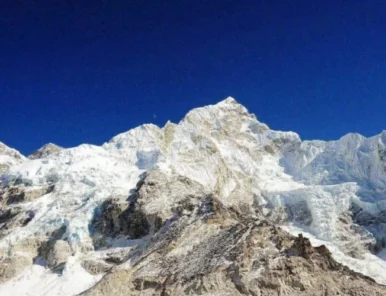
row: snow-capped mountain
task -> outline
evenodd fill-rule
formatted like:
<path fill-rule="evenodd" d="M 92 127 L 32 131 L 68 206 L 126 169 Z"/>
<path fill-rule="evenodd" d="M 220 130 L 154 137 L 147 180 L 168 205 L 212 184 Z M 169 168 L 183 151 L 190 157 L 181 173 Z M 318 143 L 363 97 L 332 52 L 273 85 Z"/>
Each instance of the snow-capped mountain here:
<path fill-rule="evenodd" d="M 192 110 L 177 124 L 169 122 L 163 127 L 146 124 L 116 136 L 102 146 L 84 145 L 68 149 L 50 145 L 43 147 L 27 159 L 4 145 L 0 145 L 0 164 L 5 164 L 1 175 L 0 246 L 4 268 L 0 269 L 0 295 L 74 295 L 82 292 L 86 295 L 215 295 L 271 295 L 269 291 L 283 291 L 281 295 L 309 295 L 321 289 L 320 282 L 335 277 L 335 284 L 324 288 L 327 294 L 336 291 L 355 289 L 360 286 L 367 293 L 386 295 L 386 289 L 366 278 L 343 268 L 335 260 L 386 285 L 385 242 L 386 238 L 386 131 L 369 139 L 354 133 L 335 141 L 302 141 L 296 133 L 272 130 L 231 97 L 220 103 Z M 279 261 L 290 269 L 302 266 L 310 273 L 306 279 L 296 272 L 271 275 Z M 295 239 L 286 232 L 307 236 L 313 245 L 326 245 L 330 251 L 311 247 L 304 237 Z M 322 267 L 311 271 L 305 267 L 308 261 Z M 288 283 L 282 278 L 300 276 Z"/>
<path fill-rule="evenodd" d="M 4 144 L 0 142 L 0 174 L 4 173 L 8 168 L 14 165 L 22 162 L 26 160 L 26 158 L 16 150 L 7 146 Z"/>

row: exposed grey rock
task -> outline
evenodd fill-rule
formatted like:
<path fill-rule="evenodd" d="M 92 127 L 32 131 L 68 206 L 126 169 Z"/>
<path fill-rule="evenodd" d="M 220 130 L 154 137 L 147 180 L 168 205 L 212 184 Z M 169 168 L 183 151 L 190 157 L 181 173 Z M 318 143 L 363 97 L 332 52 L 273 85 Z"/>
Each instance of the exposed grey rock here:
<path fill-rule="evenodd" d="M 26 208 L 22 208 L 22 203 L 32 201 L 44 195 L 53 191 L 54 186 L 33 187 L 27 187 L 23 185 L 19 185 L 17 186 L 3 186 L 0 190 L 0 238 L 5 236 L 11 231 L 16 228 L 23 227 L 27 225 L 35 216 L 35 212 Z"/>
<path fill-rule="evenodd" d="M 312 215 L 310 209 L 309 209 L 306 201 L 302 201 L 300 202 L 292 205 L 288 205 L 287 207 L 288 217 L 289 215 L 289 220 L 295 222 L 295 223 L 299 223 L 307 226 L 311 225 L 312 221 Z"/>
<path fill-rule="evenodd" d="M 106 200 L 100 207 L 96 209 L 94 217 L 91 223 L 92 235 L 94 241 L 94 245 L 98 248 L 106 246 L 106 238 L 111 237 L 126 236 L 131 239 L 139 239 L 151 233 L 157 232 L 166 220 L 175 214 L 179 215 L 184 211 L 192 211 L 199 202 L 199 199 L 208 194 L 199 183 L 193 181 L 185 177 L 176 175 L 169 176 L 159 171 L 154 171 L 148 175 L 144 175 L 142 180 L 139 181 L 136 188 L 129 198 L 119 197 L 113 197 Z"/>
<path fill-rule="evenodd" d="M 67 241 L 61 240 L 56 240 L 49 246 L 46 255 L 45 253 L 45 258 L 47 261 L 48 266 L 52 269 L 53 269 L 67 262 L 68 257 L 72 255 L 72 252 L 70 246 Z"/>
<path fill-rule="evenodd" d="M 22 211 L 18 208 L 13 207 L 13 208 L 8 209 L 4 210 L 0 210 L 0 238 L 3 237 L 12 230 L 19 227 L 23 227 L 25 226 L 34 218 L 35 214 L 33 211 Z"/>
<path fill-rule="evenodd" d="M 3 205 L 8 205 L 32 201 L 40 197 L 53 191 L 54 189 L 54 185 L 49 186 L 45 186 L 33 188 L 27 187 L 23 185 L 17 186 L 5 186 L 0 192 L 0 199 Z"/>
<path fill-rule="evenodd" d="M 92 236 L 95 247 L 99 248 L 100 247 L 106 246 L 106 238 L 115 238 L 119 236 L 125 235 L 132 239 L 140 238 L 148 234 L 150 229 L 150 225 L 145 214 L 143 212 L 140 207 L 135 201 L 129 202 L 121 198 L 117 197 L 108 199 L 97 210 L 91 224 L 92 226 Z"/>
<path fill-rule="evenodd" d="M 350 227 L 358 233 L 360 233 L 362 237 L 366 237 L 367 239 L 366 247 L 374 253 L 377 253 L 386 247 L 386 211 L 381 211 L 376 214 L 372 214 L 366 211 L 354 203 L 352 203 L 350 209 L 350 217 L 354 223 Z"/>

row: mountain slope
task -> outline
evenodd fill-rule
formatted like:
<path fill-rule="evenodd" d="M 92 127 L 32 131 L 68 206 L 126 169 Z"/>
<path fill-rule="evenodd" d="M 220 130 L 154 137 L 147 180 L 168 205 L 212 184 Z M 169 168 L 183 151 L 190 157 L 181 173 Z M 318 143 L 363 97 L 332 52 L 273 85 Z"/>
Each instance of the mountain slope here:
<path fill-rule="evenodd" d="M 11 148 L 0 142 L 0 175 L 6 171 L 10 167 L 16 164 L 22 163 L 22 162 L 26 160 L 26 158 L 16 150 Z"/>
<path fill-rule="evenodd" d="M 127 261 L 119 268 L 114 268 L 103 277 L 99 283 L 81 295 L 241 295 L 380 295 L 386 293 L 386 288 L 378 285 L 373 281 L 360 275 L 337 263 L 332 259 L 329 250 L 323 246 L 313 248 L 308 240 L 300 236 L 296 238 L 265 220 L 261 213 L 241 213 L 231 208 L 227 208 L 214 196 L 203 191 L 200 185 L 180 176 L 165 176 L 158 171 L 152 171 L 136 188 L 136 205 L 130 205 L 133 210 L 148 213 L 149 198 L 162 195 L 167 187 L 173 192 L 180 193 L 174 199 L 174 204 L 161 211 L 151 212 L 163 221 L 163 217 L 173 217 L 164 222 L 160 229 L 155 231 L 151 238 L 142 242 L 140 247 L 129 252 Z"/>
<path fill-rule="evenodd" d="M 312 294 L 322 279 L 337 278 L 334 259 L 386 285 L 386 277 L 383 273 L 386 263 L 381 257 L 386 230 L 382 217 L 385 210 L 385 132 L 369 139 L 353 134 L 334 142 L 312 141 L 302 142 L 296 133 L 271 130 L 231 97 L 217 104 L 192 110 L 178 124 L 168 123 L 162 128 L 147 124 L 118 135 L 102 146 L 83 145 L 46 154 L 41 158 L 15 163 L 1 176 L 0 248 L 6 268 L 0 269 L 0 293 L 15 291 L 23 295 L 33 287 L 34 295 L 45 295 L 46 291 L 54 291 L 58 295 L 74 295 L 100 283 L 86 293 L 93 295 L 103 292 L 111 277 L 121 279 L 123 275 L 114 275 L 116 270 L 122 270 L 125 278 L 130 274 L 130 287 L 150 285 L 148 293 L 168 288 L 178 295 L 188 278 L 177 278 L 171 283 L 169 277 L 188 267 L 172 262 L 183 260 L 206 270 L 202 276 L 202 282 L 219 275 L 224 286 L 218 288 L 218 293 L 236 293 L 247 289 L 257 293 L 277 293 L 276 288 L 285 289 L 288 296 L 305 291 Z M 262 270 L 250 268 L 237 272 L 231 268 L 244 268 L 237 257 L 252 264 L 247 254 L 273 251 L 273 257 L 261 266 L 268 272 L 273 269 L 272 262 L 294 260 L 300 264 L 323 265 L 321 269 L 309 271 L 307 278 L 316 278 L 308 288 L 292 283 L 276 284 L 289 277 L 287 273 L 278 275 L 272 291 L 261 289 L 258 278 Z M 332 258 L 315 251 L 315 260 L 291 251 L 296 239 L 276 228 L 280 226 L 292 233 L 302 232 L 314 243 L 327 245 L 332 252 Z M 276 230 L 289 244 L 256 250 L 250 246 L 250 233 Z M 220 256 L 218 261 L 209 266 L 205 263 L 212 255 L 204 250 L 193 251 L 201 246 L 219 245 L 226 235 L 234 231 L 238 234 L 219 249 L 218 253 L 231 252 L 232 245 L 237 246 L 236 258 L 231 259 Z M 353 276 L 368 291 L 386 294 L 383 288 L 361 276 L 337 266 L 340 275 Z M 355 283 L 349 283 L 342 278 L 334 289 L 356 289 Z M 278 238 L 262 235 L 268 246 Z M 223 274 L 212 273 L 217 268 L 229 270 Z M 139 267 L 149 265 L 155 269 L 142 271 Z M 67 284 L 81 278 L 72 289 Z M 231 274 L 235 276 L 234 282 L 224 279 Z M 201 258 L 197 257 L 201 251 L 206 255 Z M 142 189 L 140 184 L 145 182 L 147 186 Z M 266 226 L 258 226 L 265 220 Z M 306 276 L 303 271 L 297 277 Z M 213 287 L 206 293 L 214 293 Z M 196 238 L 189 233 L 198 233 Z M 198 285 L 195 278 L 191 283 Z"/>

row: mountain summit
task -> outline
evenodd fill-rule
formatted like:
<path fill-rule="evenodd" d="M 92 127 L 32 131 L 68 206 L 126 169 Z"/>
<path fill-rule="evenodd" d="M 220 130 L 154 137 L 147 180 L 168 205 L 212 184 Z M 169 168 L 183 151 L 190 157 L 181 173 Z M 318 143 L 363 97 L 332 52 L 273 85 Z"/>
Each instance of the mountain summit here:
<path fill-rule="evenodd" d="M 386 295 L 385 255 L 386 231 L 386 132 L 367 139 L 357 134 L 349 134 L 336 141 L 302 141 L 296 133 L 272 130 L 231 97 L 219 103 L 191 110 L 178 124 L 168 122 L 163 128 L 148 123 L 118 135 L 101 146 L 83 144 L 74 148 L 65 149 L 49 144 L 27 158 L 16 153 L 0 175 L 1 196 L 0 225 L 0 252 L 3 261 L 0 270 L 0 295 L 7 295 L 131 295 L 319 295 Z M 9 148 L 3 148 L 0 155 L 10 155 Z"/>
<path fill-rule="evenodd" d="M 54 153 L 56 153 L 63 149 L 63 148 L 52 143 L 47 143 L 49 144 L 46 144 L 28 156 L 28 158 L 32 160 L 34 159 L 43 158 L 48 156 Z"/>

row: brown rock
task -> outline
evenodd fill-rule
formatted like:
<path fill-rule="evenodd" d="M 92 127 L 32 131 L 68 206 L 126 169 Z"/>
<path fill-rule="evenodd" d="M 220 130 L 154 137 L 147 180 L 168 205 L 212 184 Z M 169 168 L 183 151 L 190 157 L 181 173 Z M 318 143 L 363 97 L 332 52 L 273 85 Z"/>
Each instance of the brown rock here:
<path fill-rule="evenodd" d="M 65 263 L 66 263 L 67 259 L 72 255 L 72 251 L 70 246 L 67 241 L 61 240 L 57 240 L 53 242 L 53 243 L 48 249 L 46 255 L 45 253 L 45 257 L 47 261 L 48 266 L 52 269 L 53 269 Z"/>
<path fill-rule="evenodd" d="M 24 268 L 32 264 L 32 259 L 26 256 L 16 255 L 9 257 L 4 257 L 0 258 L 0 283 L 6 282 L 8 280 L 14 277 L 24 270 Z"/>

